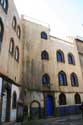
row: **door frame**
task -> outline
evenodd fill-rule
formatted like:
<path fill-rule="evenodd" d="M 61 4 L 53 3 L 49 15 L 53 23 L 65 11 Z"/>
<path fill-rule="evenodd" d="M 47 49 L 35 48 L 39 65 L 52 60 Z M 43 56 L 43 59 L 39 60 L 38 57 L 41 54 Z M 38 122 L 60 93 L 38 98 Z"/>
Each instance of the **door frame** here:
<path fill-rule="evenodd" d="M 40 119 L 41 115 L 41 105 L 39 101 L 35 100 L 33 100 L 30 104 L 30 118 L 33 119 L 32 112 L 32 105 L 34 102 L 38 104 L 38 116 Z"/>
<path fill-rule="evenodd" d="M 55 98 L 55 92 L 43 92 L 44 100 L 44 116 L 47 117 L 49 117 L 49 116 L 48 116 L 47 116 L 46 107 L 46 98 L 47 96 L 51 96 L 52 97 L 52 101 L 53 109 L 52 108 L 53 112 L 52 116 L 50 116 L 51 117 L 54 117 L 56 115 L 56 111 Z"/>
<path fill-rule="evenodd" d="M 6 104 L 6 111 L 5 122 L 9 122 L 10 121 L 10 117 L 11 105 L 11 86 L 12 86 L 9 81 L 6 80 L 4 78 L 3 81 L 5 80 L 6 82 L 4 85 L 4 82 L 2 82 L 2 97 L 1 101 L 2 99 L 2 104 L 0 105 L 4 104 L 3 103 L 4 92 L 8 93 L 7 94 L 7 98 L 6 96 L 7 99 Z M 1 112 L 1 118 L 2 116 L 2 110 Z M 2 106 L 1 106 L 1 107 L 2 107 Z"/>

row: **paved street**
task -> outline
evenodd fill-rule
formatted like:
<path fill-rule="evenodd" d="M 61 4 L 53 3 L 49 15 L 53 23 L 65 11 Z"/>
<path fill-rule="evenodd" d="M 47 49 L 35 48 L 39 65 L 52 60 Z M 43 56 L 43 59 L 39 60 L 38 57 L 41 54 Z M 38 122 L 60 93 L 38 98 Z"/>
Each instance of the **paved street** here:
<path fill-rule="evenodd" d="M 60 117 L 56 118 L 52 118 L 39 120 L 31 121 L 26 122 L 26 121 L 23 123 L 18 123 L 4 124 L 1 125 L 83 125 L 83 120 L 81 116 L 82 115 L 70 115 L 68 116 Z"/>
<path fill-rule="evenodd" d="M 83 125 L 83 120 L 81 116 L 82 115 L 71 115 L 69 116 L 61 117 L 49 119 L 44 120 L 40 121 L 42 120 L 38 121 L 30 122 L 27 124 L 32 125 Z M 25 125 L 26 125 L 26 124 L 25 123 Z"/>

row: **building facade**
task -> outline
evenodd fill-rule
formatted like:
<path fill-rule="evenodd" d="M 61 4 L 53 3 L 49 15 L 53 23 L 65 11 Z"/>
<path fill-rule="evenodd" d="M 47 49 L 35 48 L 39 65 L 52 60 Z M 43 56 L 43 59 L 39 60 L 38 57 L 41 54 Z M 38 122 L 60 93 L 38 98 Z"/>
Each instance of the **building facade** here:
<path fill-rule="evenodd" d="M 21 83 L 21 79 L 22 67 L 21 69 L 22 61 L 22 49 L 21 36 L 22 35 L 21 30 L 21 24 L 20 19 L 17 12 L 16 8 L 13 1 L 9 0 L 0 0 L 0 122 L 5 122 L 12 121 L 16 120 L 17 104 L 17 103 L 19 100 L 20 89 Z"/>
<path fill-rule="evenodd" d="M 83 99 L 83 87 L 82 83 L 83 81 L 82 50 L 82 46 L 83 46 L 81 41 L 77 39 L 73 39 L 73 42 L 63 40 L 50 35 L 50 28 L 48 24 L 42 24 L 41 22 L 31 19 L 27 19 L 27 17 L 23 16 L 20 18 L 17 11 L 13 1 L 9 0 L 0 0 L 0 122 L 14 121 L 18 119 L 26 115 L 27 117 L 32 119 L 37 118 L 43 118 L 69 114 L 76 113 L 80 113 L 79 106 Z"/>
<path fill-rule="evenodd" d="M 25 92 L 25 103 L 28 107 L 28 116 L 32 118 L 39 117 L 45 117 L 59 115 L 64 115 L 68 114 L 77 113 L 79 112 L 79 105 L 83 99 L 83 87 L 82 83 L 83 79 L 82 78 L 82 74 L 79 57 L 77 46 L 75 41 L 72 42 L 63 40 L 50 35 L 50 30 L 49 26 L 45 26 L 40 23 L 41 22 L 37 22 L 30 20 L 29 21 L 25 15 L 22 19 L 23 38 L 22 40 L 24 44 L 24 62 L 23 67 L 24 65 L 23 77 L 24 82 L 23 82 L 26 89 Z"/>
<path fill-rule="evenodd" d="M 76 43 L 77 48 L 79 57 L 81 67 L 82 73 L 82 77 L 83 75 L 83 38 L 82 38 L 78 36 L 79 37 L 74 38 L 74 40 Z"/>

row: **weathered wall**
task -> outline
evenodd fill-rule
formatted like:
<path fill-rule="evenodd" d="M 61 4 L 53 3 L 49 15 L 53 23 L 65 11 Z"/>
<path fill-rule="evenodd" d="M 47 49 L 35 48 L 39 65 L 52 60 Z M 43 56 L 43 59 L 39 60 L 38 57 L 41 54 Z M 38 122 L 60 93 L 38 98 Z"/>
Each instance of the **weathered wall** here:
<path fill-rule="evenodd" d="M 17 107 L 16 109 L 12 109 L 12 105 L 13 97 L 13 93 L 16 92 L 17 98 L 17 103 L 19 100 L 20 89 L 21 88 L 14 85 L 12 85 L 11 100 L 11 104 L 10 113 L 11 111 L 10 116 L 10 121 L 15 121 L 17 118 Z"/>
<path fill-rule="evenodd" d="M 80 64 L 81 65 L 82 77 L 83 79 L 83 41 L 79 40 L 81 39 L 77 39 L 75 40 L 78 52 L 79 56 Z"/>
<path fill-rule="evenodd" d="M 0 7 L 0 16 L 2 19 L 4 26 L 4 32 L 2 45 L 0 53 L 0 73 L 1 73 L 15 81 L 16 83 L 20 84 L 21 79 L 22 67 L 22 44 L 21 40 L 18 39 L 17 34 L 14 30 L 12 26 L 13 15 L 14 16 L 16 16 L 17 21 L 17 25 L 20 25 L 20 29 L 21 27 L 20 23 L 20 19 L 19 17 L 13 1 L 9 0 L 8 2 L 9 2 L 8 8 L 8 12 L 6 15 L 1 6 Z M 19 50 L 19 64 L 14 58 L 14 56 L 10 56 L 12 55 L 9 52 L 9 48 L 10 38 L 13 37 L 14 39 L 14 43 L 15 45 L 14 50 L 14 54 L 15 56 L 15 47 L 18 46 Z M 22 32 L 21 33 L 22 35 Z"/>
<path fill-rule="evenodd" d="M 71 92 L 82 92 L 83 88 L 82 87 L 82 77 L 80 65 L 79 58 L 77 50 L 75 43 L 69 43 L 68 41 L 64 41 L 60 39 L 52 37 L 49 36 L 49 29 L 43 26 L 33 23 L 29 21 L 23 20 L 24 34 L 25 34 L 24 38 L 24 80 L 26 85 L 27 83 L 27 86 L 31 86 L 31 88 L 35 88 L 43 86 L 42 85 L 42 76 L 44 73 L 48 73 L 50 77 L 51 85 L 52 83 L 51 89 L 56 91 Z M 58 77 L 58 72 L 62 70 L 66 73 L 67 77 L 67 86 L 59 86 Z M 74 72 L 77 74 L 78 78 L 79 86 L 77 87 L 73 87 L 71 86 L 70 75 L 73 71 Z M 61 50 L 64 52 L 65 62 L 66 63 L 63 63 L 57 62 L 56 56 L 56 52 L 59 48 Z M 68 64 L 68 53 L 72 53 L 75 59 L 75 65 Z M 44 49 L 45 50 L 48 52 L 49 56 L 49 60 L 42 60 L 41 57 L 41 53 Z M 40 35 L 42 31 L 45 31 L 48 35 L 48 39 L 46 40 L 42 40 L 40 36 Z"/>
<path fill-rule="evenodd" d="M 29 88 L 33 89 L 37 89 L 41 88 L 42 84 L 41 83 L 41 74 L 44 72 L 42 71 L 43 69 L 41 61 L 41 55 L 42 45 L 42 41 L 40 35 L 41 31 L 46 31 L 48 34 L 48 29 L 40 25 L 32 23 L 28 21 L 28 22 L 25 20 L 24 19 L 22 24 L 23 26 L 24 31 L 23 29 L 24 36 L 23 34 L 23 40 L 22 40 L 24 44 L 24 82 Z M 44 41 L 47 43 L 48 41 L 49 40 Z"/>
<path fill-rule="evenodd" d="M 50 44 L 49 50 L 50 54 L 51 65 L 48 67 L 46 67 L 48 65 L 45 65 L 46 69 L 47 70 L 49 70 L 52 80 L 53 85 L 53 89 L 55 86 L 55 90 L 59 91 L 70 92 L 79 92 L 81 91 L 82 93 L 82 89 L 83 89 L 81 85 L 82 85 L 82 77 L 80 65 L 79 58 L 77 50 L 75 43 L 69 43 L 66 41 L 61 40 L 56 38 L 52 38 L 51 36 L 51 39 L 49 43 L 47 44 Z M 61 71 L 61 70 L 65 72 L 67 76 L 67 86 L 59 86 L 58 77 L 58 72 Z M 76 73 L 78 77 L 78 81 L 79 85 L 78 87 L 72 87 L 71 84 L 70 75 L 73 71 L 74 72 Z M 61 63 L 57 62 L 56 56 L 56 52 L 58 49 L 62 50 L 64 52 L 65 62 L 66 63 Z M 68 64 L 68 53 L 72 53 L 75 59 L 75 65 Z M 49 45 L 45 46 L 48 47 L 48 46 Z M 51 68 L 51 73 L 50 71 Z M 54 69 L 56 70 L 53 70 Z"/>
<path fill-rule="evenodd" d="M 82 75 L 79 58 L 78 51 L 76 45 L 76 44 L 73 40 L 73 42 L 66 41 L 49 35 L 49 27 L 46 27 L 42 25 L 26 19 L 23 16 L 22 21 L 23 36 L 22 40 L 24 44 L 23 48 L 24 52 L 23 63 L 23 82 L 25 87 L 26 85 L 26 95 L 24 99 L 25 100 L 25 104 L 28 105 L 28 113 L 30 117 L 30 104 L 35 100 L 39 102 L 41 106 L 42 110 L 42 116 L 44 116 L 46 112 L 46 97 L 50 95 L 55 103 L 54 110 L 54 114 L 61 114 L 63 115 L 67 113 L 73 113 L 78 112 L 78 108 L 76 104 L 75 103 L 74 95 L 78 92 L 81 98 L 81 101 L 83 101 L 83 94 Z M 60 71 L 64 71 L 66 73 L 67 79 L 67 86 L 61 86 L 59 85 L 58 74 Z M 42 85 L 42 77 L 46 72 L 50 77 L 50 83 L 51 85 L 49 90 L 49 88 Z M 59 50 L 63 51 L 64 55 L 65 61 L 64 63 L 58 62 L 57 61 L 56 53 L 58 49 Z M 72 72 L 76 73 L 76 74 L 78 78 L 78 86 L 75 86 L 75 87 L 71 85 L 71 81 L 70 76 Z M 66 98 L 66 105 L 59 105 L 59 96 L 62 91 L 65 94 Z M 75 59 L 75 65 L 69 64 L 68 63 L 68 53 L 72 53 Z M 41 57 L 41 53 L 44 49 L 45 50 L 48 52 L 49 56 L 49 60 L 42 60 Z M 43 39 L 41 39 L 41 32 L 44 31 L 47 33 L 48 38 L 47 40 Z M 34 102 L 33 114 L 37 111 L 37 107 Z M 65 112 L 62 112 L 62 110 L 65 110 Z"/>
<path fill-rule="evenodd" d="M 66 106 L 70 106 L 75 105 L 75 94 L 77 93 L 72 92 L 74 93 L 65 93 L 66 99 L 66 104 L 67 102 Z M 55 93 L 55 100 L 56 108 L 58 107 L 62 107 L 59 105 L 59 98 L 60 92 L 56 92 L 58 93 Z M 81 101 L 83 101 L 83 93 L 79 93 L 80 97 L 81 97 Z"/>

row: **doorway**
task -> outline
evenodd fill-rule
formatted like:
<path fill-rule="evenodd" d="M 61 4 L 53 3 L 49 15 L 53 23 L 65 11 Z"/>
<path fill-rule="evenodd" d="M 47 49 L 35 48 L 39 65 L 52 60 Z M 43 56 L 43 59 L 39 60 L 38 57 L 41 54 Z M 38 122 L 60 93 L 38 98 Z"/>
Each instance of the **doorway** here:
<path fill-rule="evenodd" d="M 47 116 L 53 116 L 53 111 L 54 113 L 53 109 L 54 111 L 54 106 L 53 101 L 54 103 L 53 98 L 53 97 L 49 95 L 47 95 L 46 98 L 46 112 Z"/>
<path fill-rule="evenodd" d="M 11 90 L 10 86 L 5 86 L 3 91 L 2 104 L 2 109 L 1 122 L 9 122 L 10 120 L 10 112 L 11 98 Z"/>
<path fill-rule="evenodd" d="M 30 105 L 30 115 L 31 119 L 36 119 L 40 118 L 41 110 L 40 111 L 41 105 L 40 107 L 40 102 L 39 102 L 35 100 L 33 100 Z"/>

